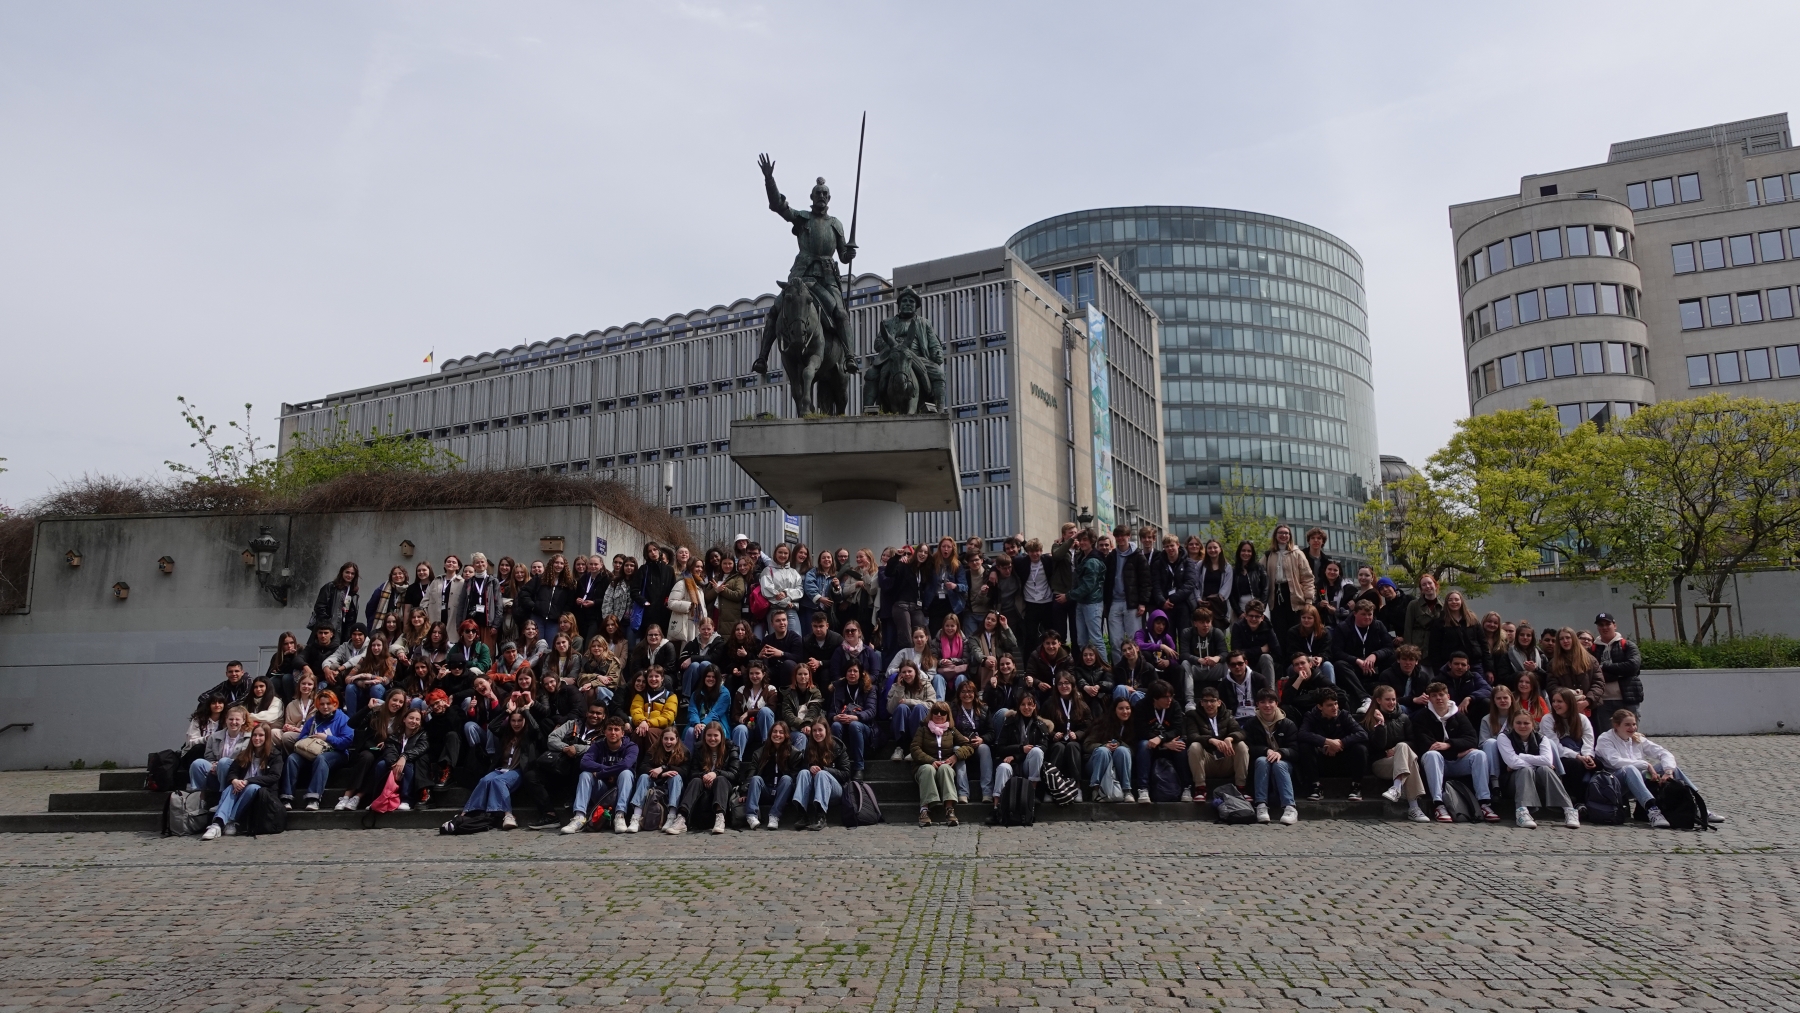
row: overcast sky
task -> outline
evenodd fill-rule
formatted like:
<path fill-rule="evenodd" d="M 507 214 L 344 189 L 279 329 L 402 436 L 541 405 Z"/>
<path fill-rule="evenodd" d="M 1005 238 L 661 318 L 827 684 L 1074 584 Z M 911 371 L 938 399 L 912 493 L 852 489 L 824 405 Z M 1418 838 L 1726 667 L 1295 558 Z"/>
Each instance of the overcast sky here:
<path fill-rule="evenodd" d="M 10 383 L 0 405 L 0 502 L 21 505 L 79 474 L 157 475 L 165 459 L 196 461 L 174 399 L 183 393 L 221 420 L 248 401 L 270 437 L 280 404 L 423 373 L 433 348 L 440 359 L 718 304 L 771 290 L 792 257 L 792 240 L 764 208 L 755 155 L 770 151 L 790 197 L 824 174 L 848 210 L 859 112 L 870 112 L 857 266 L 873 270 L 993 246 L 1036 219 L 1093 206 L 1179 204 L 1239 208 L 1299 219 L 1345 238 L 1365 259 L 1382 451 L 1419 461 L 1443 442 L 1466 410 L 1447 205 L 1516 192 L 1520 175 L 1602 162 L 1611 141 L 1791 110 L 1800 44 L 1800 4 L 1031 4 L 395 3 L 0 3 L 0 331 Z"/>

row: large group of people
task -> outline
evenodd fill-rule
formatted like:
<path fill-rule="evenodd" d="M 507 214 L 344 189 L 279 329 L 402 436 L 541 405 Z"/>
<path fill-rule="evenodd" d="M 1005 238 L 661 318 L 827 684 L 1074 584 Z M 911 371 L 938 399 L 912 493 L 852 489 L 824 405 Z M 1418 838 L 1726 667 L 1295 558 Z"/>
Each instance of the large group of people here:
<path fill-rule="evenodd" d="M 1051 544 L 1018 535 L 991 552 L 976 539 L 882 549 L 760 545 L 746 538 L 702 552 L 647 543 L 641 554 L 491 561 L 482 553 L 392 569 L 371 589 L 349 562 L 319 591 L 305 638 L 286 632 L 263 673 L 232 662 L 223 682 L 201 694 L 182 749 L 190 788 L 220 794 L 208 839 L 235 832 L 234 816 L 257 792 L 275 792 L 287 808 L 320 809 L 333 771 L 345 770 L 335 808 L 356 809 L 398 795 L 400 809 L 426 806 L 453 781 L 471 789 L 464 808 L 513 829 L 516 794 L 534 810 L 533 828 L 578 832 L 600 818 L 617 832 L 725 830 L 729 811 L 741 806 L 740 826 L 819 830 L 850 784 L 879 761 L 909 766 L 918 787 L 918 823 L 958 825 L 957 803 L 998 800 L 1018 777 L 1040 795 L 1105 802 L 1208 801 L 1210 786 L 1236 788 L 1263 822 L 1296 823 L 1298 797 L 1320 798 L 1326 778 L 1347 780 L 1352 800 L 1375 777 L 1415 822 L 1452 821 L 1457 780 L 1473 791 L 1476 819 L 1499 822 L 1500 799 L 1511 799 L 1517 826 L 1535 827 L 1534 808 L 1578 826 L 1585 785 L 1598 771 L 1613 771 L 1653 824 L 1664 824 L 1653 789 L 1683 775 L 1673 756 L 1636 731 L 1636 708 L 1643 698 L 1638 650 L 1603 612 L 1591 632 L 1474 614 L 1461 592 L 1421 577 L 1413 594 L 1364 565 L 1351 572 L 1325 552 L 1326 534 L 1277 525 L 1266 549 L 1119 527 L 1109 533 L 1067 524 Z"/>

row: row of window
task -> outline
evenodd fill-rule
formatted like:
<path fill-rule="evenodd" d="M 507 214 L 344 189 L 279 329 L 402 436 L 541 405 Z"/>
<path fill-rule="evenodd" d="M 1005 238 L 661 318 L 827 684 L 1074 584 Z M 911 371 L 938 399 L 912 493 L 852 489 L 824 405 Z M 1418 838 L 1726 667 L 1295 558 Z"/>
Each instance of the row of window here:
<path fill-rule="evenodd" d="M 1671 248 L 1674 274 L 1680 274 L 1752 265 L 1759 262 L 1768 263 L 1786 260 L 1791 251 L 1800 250 L 1800 228 L 1788 229 L 1787 245 L 1785 249 L 1781 229 L 1714 239 L 1674 244 Z"/>
<path fill-rule="evenodd" d="M 1789 319 L 1794 317 L 1794 300 L 1791 288 L 1783 287 L 1774 289 L 1709 296 L 1704 299 L 1683 300 L 1678 305 L 1681 328 L 1686 330 L 1754 323 L 1768 320 Z"/>
<path fill-rule="evenodd" d="M 1702 199 L 1699 174 L 1686 174 L 1676 177 L 1669 177 L 1627 184 L 1627 204 L 1633 211 L 1681 203 L 1695 202 Z"/>
<path fill-rule="evenodd" d="M 1761 193 L 1759 198 L 1757 179 L 1746 180 L 1746 196 L 1750 204 L 1783 202 L 1800 192 L 1800 173 L 1792 173 L 1785 178 L 1781 175 L 1768 176 L 1761 179 Z"/>
<path fill-rule="evenodd" d="M 1481 306 L 1465 317 L 1465 345 L 1497 331 L 1542 320 L 1578 315 L 1608 314 L 1639 317 L 1639 293 L 1635 288 L 1615 284 L 1579 283 L 1523 292 L 1501 298 L 1490 304 Z"/>
<path fill-rule="evenodd" d="M 1539 261 L 1579 256 L 1607 256 L 1632 260 L 1632 234 L 1625 230 L 1596 225 L 1551 228 L 1520 234 L 1479 249 L 1462 261 L 1462 275 L 1465 289 L 1493 274 Z"/>
<path fill-rule="evenodd" d="M 1769 380 L 1775 378 L 1800 377 L 1800 345 L 1784 345 L 1773 349 L 1763 348 L 1688 356 L 1686 360 L 1690 388 Z"/>
<path fill-rule="evenodd" d="M 1619 342 L 1581 342 L 1531 349 L 1490 360 L 1471 371 L 1471 388 L 1476 398 L 1523 383 L 1580 375 L 1615 374 L 1649 377 L 1649 351 L 1644 346 Z"/>
<path fill-rule="evenodd" d="M 1632 402 L 1617 401 L 1611 402 L 1595 402 L 1563 404 L 1555 406 L 1563 432 L 1569 432 L 1584 422 L 1591 421 L 1601 425 L 1611 420 L 1622 420 L 1630 417 L 1638 405 Z"/>

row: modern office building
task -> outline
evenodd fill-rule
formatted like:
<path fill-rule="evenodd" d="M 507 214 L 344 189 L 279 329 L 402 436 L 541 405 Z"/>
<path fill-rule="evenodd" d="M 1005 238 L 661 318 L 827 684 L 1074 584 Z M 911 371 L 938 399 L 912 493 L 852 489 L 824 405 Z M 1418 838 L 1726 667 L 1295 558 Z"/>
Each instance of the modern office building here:
<path fill-rule="evenodd" d="M 1786 113 L 1616 143 L 1604 163 L 1522 178 L 1518 194 L 1450 207 L 1471 411 L 1476 414 L 1525 407 L 1538 398 L 1557 407 L 1565 426 L 1627 415 L 1639 405 L 1719 390 L 1783 400 L 1800 399 L 1800 325 L 1794 317 L 1800 246 L 1800 151 L 1793 148 Z"/>
<path fill-rule="evenodd" d="M 729 422 L 757 414 L 794 415 L 785 380 L 777 371 L 764 378 L 750 372 L 772 295 L 445 361 L 438 373 L 283 406 L 280 433 L 283 447 L 299 433 L 330 432 L 343 417 L 355 432 L 407 433 L 432 440 L 473 468 L 584 472 L 618 478 L 680 517 L 706 543 L 724 542 L 740 531 L 767 545 L 806 534 L 807 521 L 785 512 L 729 458 Z M 995 542 L 1014 531 L 1048 532 L 1085 510 L 1107 517 L 1100 495 L 1107 469 L 1143 518 L 1162 523 L 1155 371 L 1156 322 L 1144 303 L 1101 264 L 1103 299 L 1092 313 L 1073 304 L 1002 248 L 896 269 L 895 281 L 923 292 L 923 311 L 945 345 L 948 410 L 952 413 L 964 497 L 960 513 L 911 515 L 909 538 L 979 537 Z M 870 354 L 879 321 L 893 313 L 893 285 L 867 273 L 853 281 L 850 304 L 857 353 Z M 1093 426 L 1089 323 L 1102 318 L 1112 402 L 1105 427 Z M 1115 435 L 1109 446 L 1093 438 L 1102 427 Z M 860 378 L 854 378 L 851 404 L 861 405 Z"/>
<path fill-rule="evenodd" d="M 1192 207 L 1129 207 L 1084 211 L 1048 218 L 1015 234 L 1007 244 L 1078 307 L 1099 294 L 1090 264 L 1111 263 L 1161 321 L 1160 359 L 1168 528 L 1179 536 L 1197 532 L 1220 512 L 1225 490 L 1240 483 L 1260 495 L 1269 512 L 1294 525 L 1326 529 L 1334 553 L 1352 543 L 1351 524 L 1378 480 L 1371 361 L 1361 259 L 1349 245 L 1322 230 L 1291 220 L 1243 211 Z"/>

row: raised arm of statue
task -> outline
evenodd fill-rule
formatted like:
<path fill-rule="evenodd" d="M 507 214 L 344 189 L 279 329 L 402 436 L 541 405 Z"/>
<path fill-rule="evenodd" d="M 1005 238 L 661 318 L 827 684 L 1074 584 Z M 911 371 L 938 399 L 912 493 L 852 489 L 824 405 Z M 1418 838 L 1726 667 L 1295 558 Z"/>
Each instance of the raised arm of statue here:
<path fill-rule="evenodd" d="M 766 153 L 759 155 L 758 163 L 764 177 L 766 193 L 769 201 L 770 210 L 789 221 L 795 220 L 792 209 L 779 189 L 773 177 L 774 163 Z"/>

